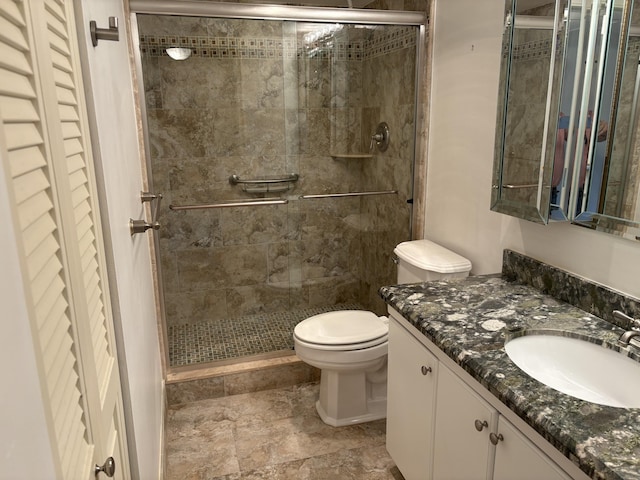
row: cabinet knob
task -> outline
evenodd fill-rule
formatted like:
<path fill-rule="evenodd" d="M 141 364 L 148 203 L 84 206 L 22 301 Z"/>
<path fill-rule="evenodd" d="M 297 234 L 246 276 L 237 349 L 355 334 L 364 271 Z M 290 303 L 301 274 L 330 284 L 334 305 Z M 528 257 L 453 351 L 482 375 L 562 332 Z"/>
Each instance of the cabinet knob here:
<path fill-rule="evenodd" d="M 424 365 L 422 366 L 421 367 L 421 373 L 426 376 L 428 373 L 432 372 L 432 368 Z"/>
<path fill-rule="evenodd" d="M 489 436 L 490 440 L 490 441 L 493 445 L 497 445 L 499 442 L 504 440 L 504 438 L 502 434 L 496 434 L 492 432 Z"/>
<path fill-rule="evenodd" d="M 486 421 L 482 421 L 478 419 L 476 419 L 474 423 L 476 430 L 480 432 L 486 427 L 488 427 L 488 422 Z"/>

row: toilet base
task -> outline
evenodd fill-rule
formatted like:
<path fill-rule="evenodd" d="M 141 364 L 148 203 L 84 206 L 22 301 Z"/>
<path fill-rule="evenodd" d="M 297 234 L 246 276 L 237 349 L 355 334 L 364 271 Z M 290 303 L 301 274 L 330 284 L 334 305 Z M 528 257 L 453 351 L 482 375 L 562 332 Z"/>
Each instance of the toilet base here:
<path fill-rule="evenodd" d="M 369 422 L 386 418 L 386 408 L 387 404 L 386 400 L 373 401 L 369 403 L 369 412 L 364 414 L 346 418 L 337 419 L 328 415 L 323 408 L 319 400 L 316 403 L 316 409 L 323 422 L 331 426 L 337 427 Z"/>
<path fill-rule="evenodd" d="M 350 372 L 326 370 L 321 371 L 320 397 L 316 404 L 316 408 L 321 419 L 329 425 L 336 427 L 357 424 L 386 418 L 387 395 L 386 386 L 386 373 L 387 365 L 385 356 L 377 362 L 377 366 L 367 372 L 361 371 Z"/>

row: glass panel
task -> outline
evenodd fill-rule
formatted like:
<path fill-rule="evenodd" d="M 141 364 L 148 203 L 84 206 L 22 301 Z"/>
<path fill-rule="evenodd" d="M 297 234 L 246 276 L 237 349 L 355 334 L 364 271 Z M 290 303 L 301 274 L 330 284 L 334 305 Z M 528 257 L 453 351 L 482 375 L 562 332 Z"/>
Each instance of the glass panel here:
<path fill-rule="evenodd" d="M 554 24 L 562 25 L 555 14 L 556 2 L 524 11 L 516 0 L 507 3 L 506 23 L 503 39 L 503 52 L 494 174 L 493 210 L 542 223 L 548 220 L 550 196 L 550 179 L 555 154 L 553 144 L 556 121 L 548 112 L 557 110 L 558 96 L 555 91 L 549 92 L 550 77 L 554 86 L 559 84 L 561 72 L 561 63 L 564 46 L 564 37 L 560 35 L 554 36 Z"/>
<path fill-rule="evenodd" d="M 590 129 L 589 159 L 583 197 L 578 198 L 575 222 L 581 225 L 634 239 L 638 238 L 640 223 L 638 188 L 638 170 L 637 137 L 638 93 L 640 84 L 638 70 L 640 44 L 639 39 L 640 16 L 630 1 L 616 0 L 611 3 L 608 28 L 602 41 L 605 46 L 602 79 L 598 93 L 600 102 L 593 117 L 597 125 L 597 134 L 594 126 Z"/>
<path fill-rule="evenodd" d="M 376 291 L 381 285 L 395 283 L 395 268 L 390 259 L 395 244 L 410 238 L 410 227 L 415 127 L 416 27 L 407 27 L 138 15 L 154 189 L 166 193 L 161 214 L 160 251 L 171 366 L 251 356 L 277 351 L 292 351 L 292 326 L 310 315 L 336 309 L 365 308 L 383 314 L 386 310 Z M 266 199 L 285 200 L 285 204 L 173 211 L 165 207 Z M 371 137 L 380 121 L 388 122 L 392 141 L 385 152 L 370 149 Z M 306 199 L 302 195 L 398 190 L 392 195 Z M 190 47 L 192 56 L 181 62 L 166 56 L 166 46 Z M 273 182 L 275 178 L 297 174 L 296 182 Z M 271 180 L 271 183 L 241 183 L 245 180 Z M 241 184 L 229 182 L 230 175 L 239 177 Z"/>

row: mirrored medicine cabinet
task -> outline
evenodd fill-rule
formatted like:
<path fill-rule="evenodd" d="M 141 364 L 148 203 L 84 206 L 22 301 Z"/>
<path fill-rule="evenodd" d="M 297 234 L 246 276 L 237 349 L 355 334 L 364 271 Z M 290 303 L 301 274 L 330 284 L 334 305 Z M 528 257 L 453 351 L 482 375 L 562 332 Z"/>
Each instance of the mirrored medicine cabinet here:
<path fill-rule="evenodd" d="M 567 221 L 601 231 L 640 240 L 640 141 L 638 115 L 638 99 L 640 92 L 640 6 L 630 0 L 528 0 L 506 0 L 492 191 L 492 210 L 543 224 L 555 221 Z"/>

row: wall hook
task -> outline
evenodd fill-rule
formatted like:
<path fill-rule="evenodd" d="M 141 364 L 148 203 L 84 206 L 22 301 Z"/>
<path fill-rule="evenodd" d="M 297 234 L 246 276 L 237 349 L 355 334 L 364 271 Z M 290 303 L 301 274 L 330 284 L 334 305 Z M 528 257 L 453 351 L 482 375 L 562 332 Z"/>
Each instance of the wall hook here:
<path fill-rule="evenodd" d="M 117 17 L 111 16 L 109 19 L 109 28 L 98 28 L 95 21 L 90 21 L 90 33 L 92 41 L 93 47 L 97 46 L 99 40 L 119 41 L 119 36 L 118 21 Z"/>

